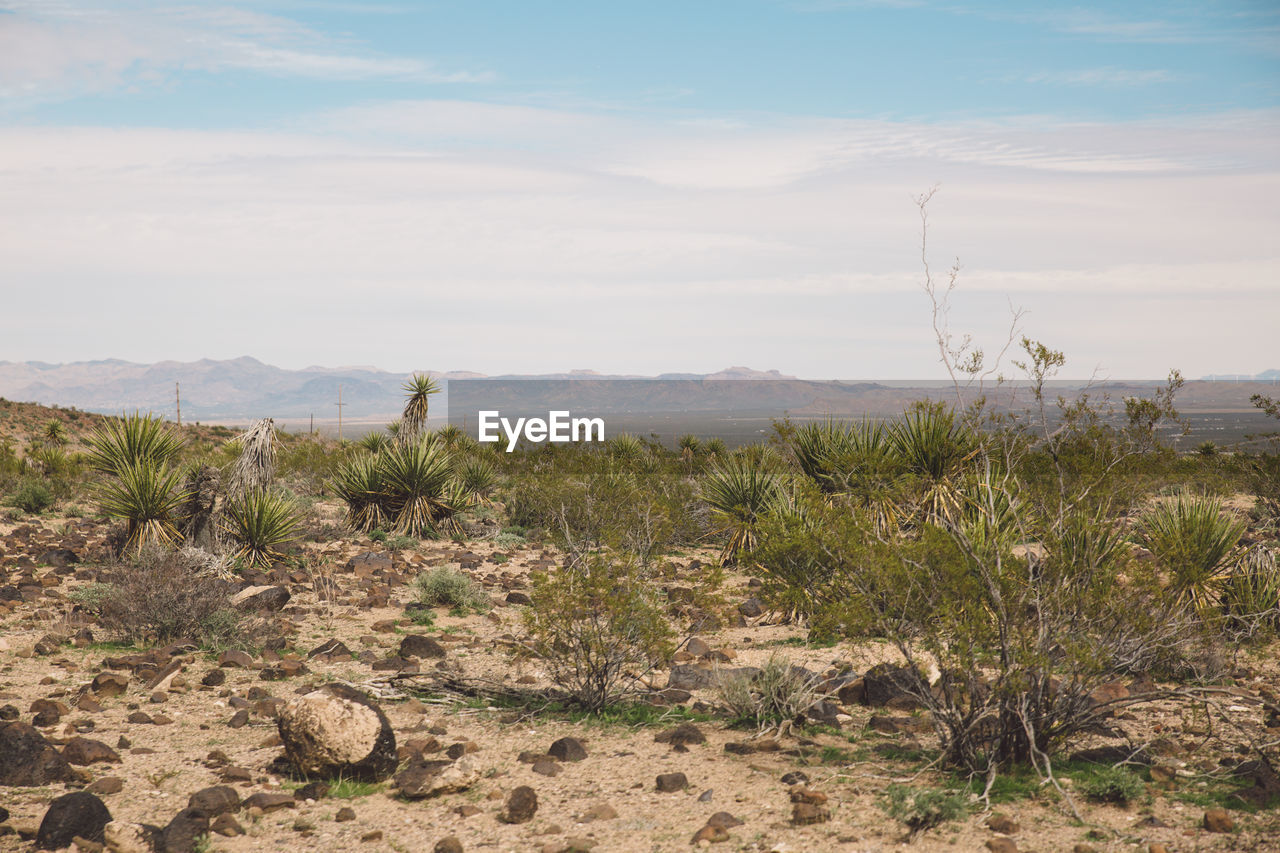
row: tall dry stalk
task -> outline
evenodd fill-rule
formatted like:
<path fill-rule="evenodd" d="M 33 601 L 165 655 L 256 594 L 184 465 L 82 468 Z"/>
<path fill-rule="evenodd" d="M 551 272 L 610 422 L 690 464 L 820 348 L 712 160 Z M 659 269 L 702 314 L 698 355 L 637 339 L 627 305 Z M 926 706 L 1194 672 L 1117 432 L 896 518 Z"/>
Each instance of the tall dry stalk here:
<path fill-rule="evenodd" d="M 264 418 L 257 421 L 245 432 L 236 438 L 241 450 L 231 472 L 227 489 L 228 497 L 235 498 L 251 490 L 267 488 L 273 483 L 277 448 L 277 440 L 272 418 Z"/>

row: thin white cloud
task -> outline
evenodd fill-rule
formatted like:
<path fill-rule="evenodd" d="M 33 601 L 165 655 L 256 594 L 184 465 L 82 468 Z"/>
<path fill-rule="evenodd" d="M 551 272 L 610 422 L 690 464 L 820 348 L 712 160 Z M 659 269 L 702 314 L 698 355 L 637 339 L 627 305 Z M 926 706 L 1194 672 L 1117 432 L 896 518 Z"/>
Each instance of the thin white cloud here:
<path fill-rule="evenodd" d="M 0 97 L 30 102 L 162 83 L 185 71 L 251 70 L 277 75 L 333 80 L 362 80 L 379 79 L 428 83 L 475 83 L 494 79 L 491 72 L 445 69 L 417 58 L 382 55 L 319 33 L 285 17 L 224 6 L 156 6 L 124 3 L 112 5 L 9 0 L 0 14 Z"/>
<path fill-rule="evenodd" d="M 1131 69 L 1112 67 L 1039 72 L 1027 75 L 1022 78 L 1025 82 L 1077 86 L 1136 87 L 1177 82 L 1181 77 L 1165 69 Z"/>

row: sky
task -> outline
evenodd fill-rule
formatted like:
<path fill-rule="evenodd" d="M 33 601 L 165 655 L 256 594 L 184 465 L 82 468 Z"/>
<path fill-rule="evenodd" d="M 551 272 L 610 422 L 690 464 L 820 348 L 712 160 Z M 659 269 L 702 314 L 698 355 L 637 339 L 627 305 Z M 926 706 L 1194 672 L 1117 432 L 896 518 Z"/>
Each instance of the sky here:
<path fill-rule="evenodd" d="M 0 0 L 0 360 L 61 362 L 113 358 L 142 362 L 252 356 L 281 367 L 372 365 L 389 370 L 709 372 L 737 364 L 812 378 L 934 378 L 942 375 L 923 260 L 943 293 L 958 262 L 944 317 L 957 343 L 967 336 L 992 359 L 1014 331 L 1066 353 L 1064 377 L 1161 378 L 1173 367 L 1190 376 L 1280 368 L 1280 4 L 1262 2 L 933 2 L 929 0 L 527 0 L 155 2 Z"/>

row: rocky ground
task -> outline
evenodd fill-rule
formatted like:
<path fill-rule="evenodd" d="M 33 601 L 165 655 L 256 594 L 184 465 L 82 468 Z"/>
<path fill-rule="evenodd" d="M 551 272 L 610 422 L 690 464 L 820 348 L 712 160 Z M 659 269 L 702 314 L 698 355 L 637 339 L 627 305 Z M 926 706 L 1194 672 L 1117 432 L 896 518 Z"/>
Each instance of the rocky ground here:
<path fill-rule="evenodd" d="M 705 553 L 679 556 L 666 593 L 688 639 L 670 669 L 656 672 L 644 712 L 575 722 L 567 713 L 533 712 L 493 698 L 500 692 L 549 686 L 537 662 L 511 658 L 530 569 L 553 565 L 557 555 L 536 545 L 501 551 L 486 542 L 434 542 L 394 553 L 366 539 L 306 543 L 308 559 L 245 579 L 251 600 L 276 620 L 263 652 L 208 653 L 185 645 L 149 649 L 120 647 L 73 611 L 68 592 L 95 579 L 104 560 L 106 527 L 93 520 L 41 517 L 0 522 L 0 851 L 79 845 L 83 849 L 142 850 L 357 850 L 670 851 L 699 847 L 760 851 L 891 850 L 1280 850 L 1278 812 L 1246 806 L 1280 790 L 1280 781 L 1237 752 L 1238 741 L 1211 716 L 1186 706 L 1136 710 L 1121 716 L 1111 737 L 1079 745 L 1100 755 L 1146 742 L 1146 792 L 1129 805 L 1108 805 L 1073 796 L 1083 822 L 1049 786 L 1024 778 L 994 805 L 908 838 L 903 824 L 888 818 L 877 803 L 895 779 L 919 786 L 955 787 L 957 779 L 923 768 L 933 739 L 925 718 L 860 674 L 894 656 L 887 647 L 809 647 L 794 626 L 778 625 L 756 606 L 748 578 L 729 575 L 718 607 L 697 598 Z M 811 725 L 763 735 L 729 727 L 716 712 L 718 671 L 759 665 L 775 652 L 831 680 L 833 694 Z M 409 583 L 425 566 L 456 565 L 482 582 L 496 605 L 488 614 L 453 615 L 438 609 L 430 629 L 413 624 Z M 1280 727 L 1275 647 L 1240 660 L 1220 706 L 1240 728 L 1267 737 L 1266 726 Z M 306 785 L 289 772 L 284 735 L 295 760 L 349 760 L 350 777 Z M 318 731 L 333 743 L 307 742 Z"/>

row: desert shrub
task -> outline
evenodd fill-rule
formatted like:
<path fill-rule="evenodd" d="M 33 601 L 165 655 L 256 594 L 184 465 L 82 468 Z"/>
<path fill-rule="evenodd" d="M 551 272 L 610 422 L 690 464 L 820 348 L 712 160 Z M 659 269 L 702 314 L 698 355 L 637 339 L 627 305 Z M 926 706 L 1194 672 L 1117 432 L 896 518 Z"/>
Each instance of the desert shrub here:
<path fill-rule="evenodd" d="M 388 540 L 389 535 L 386 531 L 376 527 L 374 530 L 370 531 L 369 538 L 372 542 L 384 543 Z"/>
<path fill-rule="evenodd" d="M 532 605 L 523 612 L 524 634 L 521 651 L 543 662 L 551 679 L 565 692 L 569 701 L 595 714 L 616 703 L 630 693 L 643 688 L 640 678 L 670 657 L 672 632 L 653 587 L 632 560 L 609 560 L 596 553 L 573 569 L 533 574 Z"/>
<path fill-rule="evenodd" d="M 546 530 L 560 548 L 573 553 L 585 553 L 608 547 L 637 553 L 646 569 L 672 544 L 696 543 L 705 532 L 692 508 L 695 504 L 692 484 L 673 466 L 630 467 L 595 447 L 580 448 L 545 445 L 533 451 L 517 453 L 505 502 L 510 524 L 525 528 Z"/>
<path fill-rule="evenodd" d="M 277 432 L 278 446 L 276 452 L 276 471 L 281 481 L 298 494 L 321 495 L 347 462 L 355 455 L 351 449 L 344 447 L 334 440 L 317 436 L 300 436 Z M 231 444 L 236 447 L 240 442 L 236 441 Z"/>
<path fill-rule="evenodd" d="M 1221 501 L 1214 498 L 1182 495 L 1172 501 L 1160 502 L 1142 517 L 1139 532 L 1140 541 L 1153 553 L 1160 564 L 1169 574 L 1171 592 L 1179 601 L 1203 612 L 1216 597 L 1222 577 L 1228 568 L 1228 557 L 1245 530 L 1244 524 L 1223 514 Z"/>
<path fill-rule="evenodd" d="M 1121 766 L 1100 766 L 1095 770 L 1085 774 L 1076 780 L 1076 786 L 1087 798 L 1099 802 L 1125 804 L 1137 799 L 1145 792 L 1145 786 L 1141 778 L 1129 768 Z"/>
<path fill-rule="evenodd" d="M 482 612 L 487 611 L 491 606 L 490 599 L 481 586 L 474 578 L 459 569 L 444 566 L 431 569 L 419 575 L 413 584 L 418 602 L 432 607 L 439 606 Z"/>
<path fill-rule="evenodd" d="M 273 561 L 284 557 L 280 549 L 297 538 L 302 516 L 296 501 L 289 495 L 281 491 L 255 487 L 228 498 L 222 507 L 222 528 L 235 547 L 234 558 L 242 559 L 250 566 L 269 566 Z"/>
<path fill-rule="evenodd" d="M 890 784 L 879 802 L 880 808 L 891 818 L 904 824 L 912 835 L 965 816 L 969 810 L 969 799 L 964 793 L 935 788 L 918 789 L 899 784 Z"/>
<path fill-rule="evenodd" d="M 21 482 L 17 488 L 8 498 L 5 503 L 10 506 L 32 514 L 39 514 L 52 507 L 55 502 L 55 498 L 52 492 L 43 481 L 28 479 Z"/>
<path fill-rule="evenodd" d="M 390 437 L 385 432 L 373 432 L 367 434 L 357 441 L 356 445 L 372 454 L 376 454 L 390 447 L 391 443 Z"/>
<path fill-rule="evenodd" d="M 385 471 L 377 459 L 370 457 L 358 457 L 344 464 L 337 472 L 331 484 L 333 491 L 346 505 L 345 523 L 352 529 L 358 532 L 379 533 L 382 537 L 373 541 L 385 541 L 386 533 L 381 529 L 391 523 Z"/>
<path fill-rule="evenodd" d="M 388 537 L 385 541 L 386 547 L 393 552 L 416 548 L 420 543 L 416 538 L 407 536 Z"/>
<path fill-rule="evenodd" d="M 156 547 L 143 547 L 132 563 L 119 565 L 108 576 L 110 590 L 100 595 L 98 608 L 100 623 L 110 633 L 125 641 L 166 643 L 185 638 L 206 647 L 217 647 L 251 643 L 259 630 L 259 625 L 233 608 L 230 602 L 234 587 L 210 573 L 207 561 L 187 552 L 179 552 Z"/>
<path fill-rule="evenodd" d="M 491 539 L 495 545 L 500 548 L 513 548 L 522 546 L 528 543 L 526 539 L 523 535 L 501 532 Z"/>
<path fill-rule="evenodd" d="M 1186 665 L 1211 644 L 1207 631 L 1164 593 L 1156 566 L 1134 559 L 1121 541 L 1124 506 L 1112 506 L 1113 484 L 1132 455 L 1131 444 L 1080 409 L 1060 411 L 1052 424 L 1044 416 L 1043 383 L 1058 355 L 1026 341 L 1032 361 L 1032 394 L 1041 414 L 1026 418 L 986 417 L 983 439 L 974 439 L 985 413 L 974 408 L 959 427 L 937 409 L 915 411 L 921 445 L 942 444 L 942 452 L 914 450 L 920 461 L 912 463 L 917 512 L 910 526 L 886 531 L 866 507 L 842 495 L 809 496 L 803 512 L 767 525 L 756 559 L 766 577 L 776 571 L 781 583 L 805 584 L 801 598 L 811 623 L 836 636 L 881 636 L 895 647 L 906 663 L 899 686 L 926 708 L 939 735 L 943 762 L 985 777 L 1011 765 L 1033 764 L 1043 772 L 1053 756 L 1117 707 L 1089 701 L 1094 689 L 1131 673 Z M 1151 696 L 1132 695 L 1118 704 L 1145 701 Z M 932 668 L 942 674 L 933 684 L 926 675 Z"/>
<path fill-rule="evenodd" d="M 785 657 L 776 653 L 771 655 L 759 672 L 752 674 L 737 674 L 721 679 L 718 686 L 719 699 L 727 709 L 733 724 L 754 726 L 761 729 L 784 724 L 804 715 L 809 708 L 826 696 L 819 688 L 819 679 L 811 673 L 792 665 Z"/>

